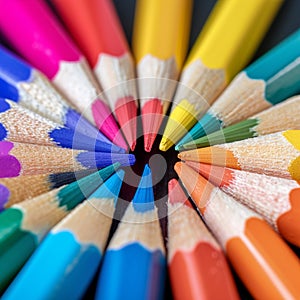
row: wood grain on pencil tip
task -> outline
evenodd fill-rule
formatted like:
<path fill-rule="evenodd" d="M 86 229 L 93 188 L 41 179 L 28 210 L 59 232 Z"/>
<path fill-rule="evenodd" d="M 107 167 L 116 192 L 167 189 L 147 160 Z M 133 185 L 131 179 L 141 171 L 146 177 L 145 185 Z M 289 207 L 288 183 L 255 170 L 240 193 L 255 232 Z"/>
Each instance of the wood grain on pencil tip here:
<path fill-rule="evenodd" d="M 199 209 L 206 223 L 224 249 L 235 270 L 254 298 L 259 299 L 296 299 L 300 297 L 299 282 L 300 284 L 300 263 L 298 258 L 282 239 L 271 228 L 260 216 L 238 202 L 210 183 L 203 177 L 184 163 L 176 163 L 175 169 L 185 187 Z"/>
<path fill-rule="evenodd" d="M 201 148 L 182 152 L 178 155 L 179 159 L 194 161 L 221 166 L 226 166 L 232 168 L 259 173 L 263 173 L 267 175 L 283 177 L 284 178 L 300 181 L 300 130 L 288 130 L 286 131 L 280 132 L 267 135 L 226 144 L 217 145 L 205 148 Z"/>
<path fill-rule="evenodd" d="M 187 199 L 177 180 L 173 179 L 169 181 L 168 220 L 168 259 L 169 269 L 174 299 L 239 299 L 235 284 L 225 257 L 221 248 L 206 227 Z"/>
<path fill-rule="evenodd" d="M 111 108 L 117 119 L 131 149 L 134 150 L 136 142 L 136 121 L 138 105 L 134 63 L 124 33 L 113 4 L 110 0 L 100 0 L 102 1 L 89 0 L 77 1 L 75 7 L 72 1 L 60 1 L 52 0 L 63 21 L 71 34 L 87 58 L 107 98 Z M 71 4 L 72 10 L 70 8 Z"/>
<path fill-rule="evenodd" d="M 135 156 L 131 154 L 122 154 L 98 152 L 91 152 L 83 150 L 76 150 L 64 148 L 60 148 L 49 146 L 45 146 L 2 141 L 0 144 L 0 178 L 11 177 L 16 177 L 22 175 L 48 174 L 62 172 L 70 172 L 82 170 L 102 168 L 118 162 L 124 166 L 135 164 Z"/>
<path fill-rule="evenodd" d="M 208 165 L 188 161 L 185 163 L 191 167 L 215 185 L 219 186 L 223 191 L 239 200 L 242 203 L 248 206 L 264 217 L 285 239 L 299 247 L 300 245 L 300 230 L 298 224 L 298 220 L 300 216 L 300 208 L 297 199 L 300 194 L 300 186 L 295 180 L 286 179 L 232 169 Z"/>
<path fill-rule="evenodd" d="M 203 118 L 194 126 L 184 141 L 185 143 L 220 129 L 245 119 L 263 110 L 279 103 L 290 97 L 299 93 L 300 89 L 299 77 L 300 71 L 299 57 L 300 57 L 300 29 L 289 36 L 276 46 L 237 75 L 229 86 L 224 92 L 210 108 Z"/>
<path fill-rule="evenodd" d="M 178 142 L 205 112 L 234 76 L 250 59 L 269 27 L 279 8 L 283 1 L 281 0 L 275 1 L 261 0 L 255 1 L 223 0 L 217 2 L 205 25 L 189 55 L 180 78 L 180 82 L 173 101 L 172 110 L 160 144 L 160 150 L 165 151 Z"/>
<path fill-rule="evenodd" d="M 30 0 L 26 1 L 14 0 L 7 2 L 1 0 L 0 23 L 0 31 L 3 35 L 14 48 L 34 66 L 45 74 L 54 84 L 63 95 L 91 122 L 95 125 L 112 141 L 126 150 L 127 146 L 116 123 L 105 99 L 99 99 L 100 87 L 93 75 L 86 60 L 45 2 L 37 0 Z"/>
<path fill-rule="evenodd" d="M 144 136 L 144 146 L 146 151 L 150 152 L 151 148 L 159 130 L 163 117 L 167 111 L 173 96 L 177 83 L 176 81 L 184 61 L 188 44 L 189 31 L 191 19 L 192 4 L 192 0 L 167 0 L 163 1 L 155 0 L 138 0 L 137 4 L 134 27 L 133 46 L 133 51 L 137 64 L 138 86 Z"/>
<path fill-rule="evenodd" d="M 102 257 L 107 240 L 112 220 L 113 215 L 124 175 L 124 170 L 119 170 L 105 182 L 84 202 L 77 207 L 66 217 L 51 230 L 42 243 L 6 291 L 2 298 L 5 299 L 15 299 L 20 297 L 40 299 L 51 296 L 53 298 L 59 299 L 67 297 L 73 299 L 82 297 L 82 296 L 96 272 Z M 45 270 L 47 270 L 47 276 L 45 276 Z"/>
<path fill-rule="evenodd" d="M 257 114 L 250 117 L 250 118 L 235 124 L 224 128 L 220 130 L 189 142 L 185 143 L 183 138 L 175 147 L 176 151 L 181 151 L 195 148 L 211 146 L 213 145 L 232 142 L 249 138 L 268 134 L 290 129 L 300 129 L 300 114 L 298 109 L 300 104 L 300 96 L 295 96 L 288 99 Z"/>
<path fill-rule="evenodd" d="M 1 269 L 0 278 L 0 290 L 2 291 L 13 278 L 35 249 L 49 230 L 64 217 L 75 207 L 93 192 L 106 179 L 115 171 L 115 166 L 111 166 L 106 168 L 70 184 L 41 195 L 29 200 L 24 201 L 7 209 L 0 214 L 0 265 Z"/>
<path fill-rule="evenodd" d="M 106 251 L 97 286 L 96 299 L 108 299 L 112 298 L 119 299 L 163 299 L 164 281 L 166 264 L 165 257 L 165 253 L 160 226 L 156 208 L 154 204 L 154 198 L 150 168 L 146 164 L 142 177 L 135 195 L 132 201 L 129 205 Z M 139 263 L 133 263 L 134 261 Z"/>

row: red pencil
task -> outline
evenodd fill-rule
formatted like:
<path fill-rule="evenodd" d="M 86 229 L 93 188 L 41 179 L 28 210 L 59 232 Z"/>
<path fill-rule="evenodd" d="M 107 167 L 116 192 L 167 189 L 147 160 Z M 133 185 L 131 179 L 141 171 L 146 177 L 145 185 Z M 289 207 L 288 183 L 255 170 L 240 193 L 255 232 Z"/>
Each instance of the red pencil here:
<path fill-rule="evenodd" d="M 74 0 L 51 0 L 72 36 L 85 55 L 103 89 L 110 106 L 116 117 L 131 149 L 134 150 L 136 143 L 136 120 L 138 107 L 134 64 L 125 35 L 114 7 L 110 0 L 77 0 L 74 6 Z"/>
<path fill-rule="evenodd" d="M 177 180 L 173 179 L 169 182 L 168 223 L 168 248 L 169 250 L 168 261 L 170 276 L 174 298 L 178 299 L 239 299 L 237 291 L 228 265 L 225 257 L 220 247 L 192 207 Z"/>

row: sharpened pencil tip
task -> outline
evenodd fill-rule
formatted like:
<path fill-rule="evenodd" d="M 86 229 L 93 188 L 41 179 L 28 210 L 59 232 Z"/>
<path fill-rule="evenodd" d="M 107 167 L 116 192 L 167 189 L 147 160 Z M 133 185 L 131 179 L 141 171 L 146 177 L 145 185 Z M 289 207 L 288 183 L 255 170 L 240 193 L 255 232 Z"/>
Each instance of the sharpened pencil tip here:
<path fill-rule="evenodd" d="M 151 170 L 148 164 L 146 164 L 140 181 L 139 185 L 132 201 L 134 209 L 139 212 L 145 212 L 154 209 L 154 196 L 152 182 L 152 175 Z"/>
<path fill-rule="evenodd" d="M 156 137 L 156 135 L 150 134 L 145 134 L 144 137 L 144 149 L 146 152 L 150 152 L 151 150 Z"/>
<path fill-rule="evenodd" d="M 167 137 L 163 136 L 161 141 L 159 147 L 160 150 L 165 152 L 166 151 L 173 146 L 173 144 Z"/>

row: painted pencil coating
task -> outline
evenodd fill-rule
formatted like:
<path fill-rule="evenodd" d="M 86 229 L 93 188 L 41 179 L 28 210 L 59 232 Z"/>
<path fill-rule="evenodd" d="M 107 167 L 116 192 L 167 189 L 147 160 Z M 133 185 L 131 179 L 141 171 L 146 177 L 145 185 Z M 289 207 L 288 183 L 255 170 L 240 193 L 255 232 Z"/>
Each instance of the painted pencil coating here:
<path fill-rule="evenodd" d="M 111 166 L 107 168 L 83 178 L 78 181 L 41 195 L 35 198 L 16 204 L 10 208 L 1 213 L 0 218 L 0 266 L 2 271 L 0 275 L 0 290 L 3 290 L 26 261 L 49 230 L 72 210 L 77 205 L 87 197 L 107 178 L 115 171 L 116 166 Z"/>
<path fill-rule="evenodd" d="M 300 84 L 297 79 L 300 74 L 300 53 L 299 49 L 300 41 L 300 29 L 295 32 L 256 61 L 235 77 L 230 85 L 211 107 L 203 118 L 194 127 L 190 132 L 190 136 L 186 138 L 185 142 L 195 139 L 210 133 L 219 129 L 241 121 L 265 109 L 277 104 L 294 95 L 300 92 Z"/>
<path fill-rule="evenodd" d="M 299 195 L 299 184 L 295 181 L 287 179 L 242 171 L 226 168 L 196 163 L 187 161 L 186 163 L 215 185 L 219 186 L 223 191 L 239 200 L 242 203 L 246 205 L 264 217 L 265 220 L 271 225 L 286 239 L 290 242 L 298 246 L 300 245 L 300 234 L 297 220 L 300 213 L 298 204 L 296 200 Z"/>
<path fill-rule="evenodd" d="M 110 111 L 106 101 L 98 98 L 100 92 L 100 88 L 93 75 L 86 61 L 64 29 L 49 8 L 44 2 L 37 0 L 29 0 L 25 2 L 18 0 L 13 0 L 8 2 L 2 1 L 0 3 L 2 8 L 0 14 L 0 31 L 15 49 L 20 53 L 34 66 L 45 74 L 54 84 L 65 97 L 70 100 L 73 104 L 87 119 L 98 127 L 109 139 L 113 141 L 121 147 L 126 149 L 127 146 Z"/>
<path fill-rule="evenodd" d="M 138 87 L 144 133 L 144 145 L 146 151 L 150 151 L 162 121 L 163 116 L 166 112 L 169 106 L 177 84 L 177 79 L 183 63 L 187 50 L 188 36 L 191 18 L 192 1 L 187 1 L 179 0 L 173 1 L 169 0 L 165 1 L 154 0 L 140 0 L 137 4 L 136 14 L 134 27 L 133 50 L 137 63 Z"/>
<path fill-rule="evenodd" d="M 300 267 L 299 259 L 281 238 L 255 213 L 246 207 L 236 201 L 231 197 L 212 185 L 203 177 L 186 165 L 182 163 L 176 163 L 175 169 L 184 185 L 199 209 L 206 223 L 214 234 L 226 252 L 234 268 L 239 276 L 251 293 L 255 299 L 299 299 Z"/>
<path fill-rule="evenodd" d="M 268 175 L 281 177 L 298 181 L 300 180 L 300 130 L 288 130 L 286 131 L 280 132 L 267 135 L 226 144 L 217 145 L 205 148 L 196 149 L 182 152 L 178 155 L 179 159 L 199 162 L 238 169 L 258 173 L 262 173 Z"/>
<path fill-rule="evenodd" d="M 111 108 L 118 120 L 121 128 L 132 150 L 134 149 L 136 141 L 136 126 L 137 106 L 138 108 L 134 65 L 124 33 L 116 12 L 112 3 L 108 0 L 94 1 L 96 0 L 78 1 L 71 11 L 69 8 L 73 1 L 57 1 L 53 0 L 55 7 L 62 18 L 69 31 L 86 56 L 95 73 L 98 80 L 101 85 L 108 100 Z M 79 18 L 82 22 L 77 22 Z"/>
<path fill-rule="evenodd" d="M 186 196 L 176 180 L 174 179 L 169 182 L 168 223 L 168 242 L 169 256 L 168 261 L 174 299 L 239 299 L 236 289 L 235 284 L 225 257 L 220 247 L 212 236 L 188 201 Z"/>
<path fill-rule="evenodd" d="M 5 293 L 2 299 L 15 299 L 21 296 L 32 299 L 40 299 L 45 297 L 58 298 L 70 297 L 73 299 L 82 297 L 83 294 L 95 273 L 100 262 L 109 232 L 110 227 L 115 206 L 122 183 L 122 179 L 124 175 L 124 171 L 120 170 L 106 181 L 88 199 L 77 207 L 65 218 L 53 228 Z M 47 270 L 47 277 L 44 276 L 44 270 Z"/>
<path fill-rule="evenodd" d="M 121 154 L 98 152 L 92 152 L 81 150 L 76 150 L 29 144 L 7 142 L 2 141 L 0 144 L 0 178 L 11 177 L 16 177 L 22 175 L 29 175 L 46 174 L 64 172 L 70 172 L 82 170 L 102 168 L 110 165 L 113 163 L 120 162 L 123 166 L 134 164 L 135 162 L 135 156 L 131 154 Z"/>
<path fill-rule="evenodd" d="M 154 198 L 150 168 L 146 166 L 136 193 L 132 201 L 129 205 L 121 222 L 109 245 L 105 255 L 98 283 L 96 295 L 97 299 L 119 298 L 126 299 L 163 299 L 163 294 L 165 263 L 165 255 L 163 242 L 161 234 L 157 211 L 154 205 Z"/>
<path fill-rule="evenodd" d="M 160 149 L 165 151 L 178 141 L 197 121 L 205 112 L 239 70 L 241 70 L 249 60 L 269 27 L 279 8 L 283 1 L 272 1 L 262 0 L 254 1 L 224 0 L 217 3 L 191 51 L 183 70 L 178 87 L 175 95 L 169 120 L 166 126 L 163 137 L 160 144 Z M 264 15 L 260 16 L 262 11 L 264 11 Z"/>

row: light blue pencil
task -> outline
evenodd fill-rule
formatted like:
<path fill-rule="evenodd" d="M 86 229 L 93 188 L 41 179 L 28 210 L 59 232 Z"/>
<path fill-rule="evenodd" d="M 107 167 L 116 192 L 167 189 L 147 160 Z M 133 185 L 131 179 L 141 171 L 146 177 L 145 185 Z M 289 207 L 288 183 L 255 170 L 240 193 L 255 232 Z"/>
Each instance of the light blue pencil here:
<path fill-rule="evenodd" d="M 102 186 L 57 225 L 52 229 L 4 294 L 2 299 L 77 299 L 81 298 L 96 272 L 102 257 L 107 240 L 114 212 L 124 175 L 124 170 L 119 170 L 116 174 L 112 175 Z"/>
<path fill-rule="evenodd" d="M 155 299 L 163 299 L 164 280 L 166 264 L 164 247 L 157 211 L 154 204 L 154 199 L 151 174 L 150 168 L 146 165 L 137 191 L 132 201 L 129 205 L 121 222 L 109 245 L 104 258 L 102 269 L 100 273 L 96 295 L 96 299 L 121 299 L 126 300 Z"/>

